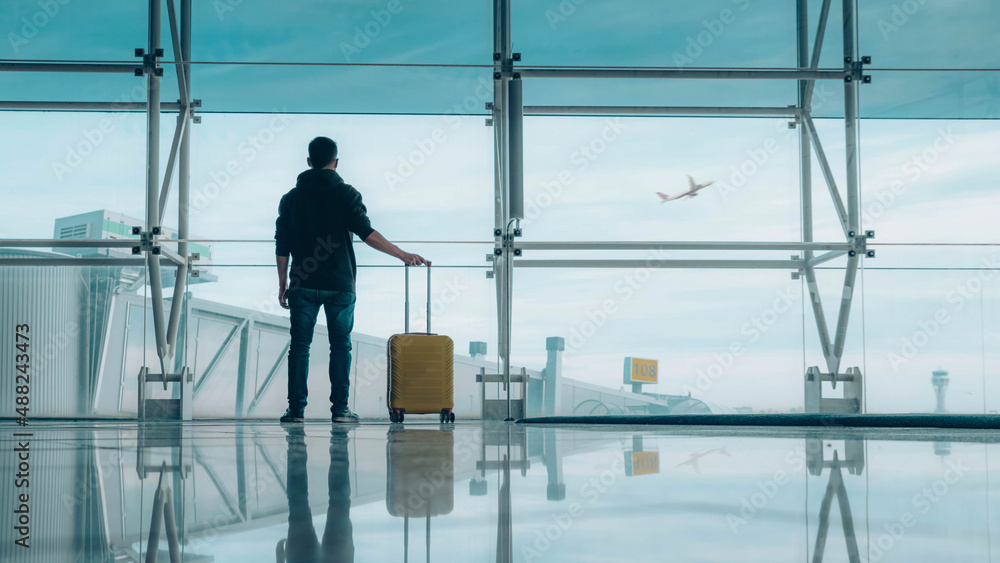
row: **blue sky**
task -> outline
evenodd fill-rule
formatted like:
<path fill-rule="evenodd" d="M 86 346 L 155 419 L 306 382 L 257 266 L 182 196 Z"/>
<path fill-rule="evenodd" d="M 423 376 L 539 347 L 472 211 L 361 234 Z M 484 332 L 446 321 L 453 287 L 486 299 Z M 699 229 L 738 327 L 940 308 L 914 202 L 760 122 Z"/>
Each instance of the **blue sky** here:
<path fill-rule="evenodd" d="M 196 65 L 194 85 L 206 111 L 257 111 L 231 114 L 207 113 L 193 131 L 193 232 L 208 238 L 259 241 L 216 244 L 217 283 L 196 287 L 199 296 L 258 309 L 273 300 L 272 237 L 277 201 L 304 166 L 304 145 L 316 134 L 332 135 L 341 145 L 341 173 L 363 192 L 375 226 L 393 240 L 470 243 L 406 245 L 443 266 L 435 276 L 436 291 L 455 290 L 458 298 L 441 303 L 434 328 L 453 335 L 460 350 L 470 340 L 484 340 L 496 352 L 495 291 L 483 272 L 492 241 L 492 133 L 479 114 L 490 95 L 482 69 Z M 526 240 L 799 240 L 797 140 L 784 119 L 531 118 L 526 121 Z M 663 361 L 661 393 L 686 390 L 723 405 L 786 409 L 801 404 L 802 366 L 819 364 L 812 315 L 802 298 L 802 286 L 785 272 L 657 270 L 627 297 L 619 289 L 635 271 L 519 270 L 515 286 L 515 361 L 539 368 L 544 361 L 544 338 L 584 329 L 609 298 L 616 311 L 589 339 L 566 354 L 567 375 L 617 388 L 623 355 L 650 356 Z M 959 68 L 966 72 L 873 71 L 876 82 L 861 89 L 861 110 L 867 117 L 929 117 L 949 119 L 865 119 L 860 127 L 863 225 L 882 243 L 999 243 L 996 148 L 1000 143 L 997 73 L 972 70 L 998 67 L 995 3 L 972 0 L 950 9 L 928 2 L 902 20 L 889 1 L 866 2 L 859 25 L 861 52 L 875 57 L 876 68 Z M 962 411 L 1000 410 L 1000 391 L 984 376 L 1000 367 L 995 345 L 1000 343 L 1000 279 L 977 269 L 996 264 L 996 247 L 882 247 L 867 267 L 911 267 L 911 271 L 866 270 L 854 308 L 845 364 L 867 366 L 870 411 L 925 410 L 933 405 L 927 377 L 939 365 L 955 371 L 949 405 Z M 674 65 L 676 52 L 693 59 L 687 66 L 792 64 L 790 3 L 719 0 L 663 9 L 663 3 L 581 3 L 564 15 L 558 2 L 515 3 L 514 49 L 530 64 L 607 64 Z M 270 5 L 248 1 L 219 13 L 206 2 L 196 10 L 194 51 L 197 61 L 336 62 L 365 62 L 480 64 L 488 62 L 490 11 L 487 3 L 465 3 L 441 18 L 441 5 L 402 1 L 391 21 L 383 20 L 387 2 L 339 2 L 337 15 L 305 3 L 276 13 Z M 0 237 L 49 238 L 54 218 L 103 208 L 144 217 L 144 117 L 137 114 L 0 113 L 1 136 L 2 186 L 9 205 L 0 211 Z M 794 86 L 788 82 L 652 81 L 606 83 L 540 80 L 525 84 L 526 103 L 785 105 L 794 102 Z M 131 49 L 144 43 L 142 26 L 114 24 L 115 19 L 143 19 L 134 7 L 95 12 L 78 2 L 62 5 L 26 44 L 0 43 L 0 58 L 130 60 Z M 11 99 L 143 99 L 133 76 L 5 74 L 4 97 Z M 383 336 L 401 330 L 402 276 L 398 270 L 363 269 L 357 331 Z M 816 239 L 836 241 L 840 236 L 818 167 L 814 164 Z M 844 134 L 837 120 L 816 119 L 820 136 L 843 192 Z M 902 365 L 891 360 L 942 309 L 950 314 L 947 324 Z M 35 2 L 14 2 L 0 14 L 0 31 L 18 34 L 39 9 Z M 688 174 L 718 183 L 697 198 L 660 205 L 653 193 L 683 190 Z M 735 342 L 747 348 L 720 380 L 703 389 L 696 380 Z M 839 83 L 817 86 L 816 116 L 837 115 L 843 110 Z M 842 271 L 821 272 L 828 321 L 832 324 L 840 295 Z M 757 337 L 745 327 L 772 308 L 777 298 L 795 302 Z M 823 66 L 839 66 L 837 24 L 824 42 Z M 431 113 L 436 115 L 303 115 L 302 111 Z M 165 164 L 174 117 L 165 116 L 161 142 Z M 362 264 L 383 265 L 391 262 L 361 247 Z M 959 267 L 967 270 L 922 272 L 918 267 Z M 702 52 L 686 50 L 705 31 Z M 716 35 L 715 18 L 733 19 Z M 591 159 L 579 147 L 603 147 Z M 740 183 L 739 168 L 754 171 Z M 172 199 L 165 223 L 177 213 Z"/>
<path fill-rule="evenodd" d="M 261 0 L 194 2 L 192 51 L 195 64 L 193 82 L 208 111 L 268 111 L 285 105 L 289 111 L 441 113 L 463 100 L 490 71 L 482 68 L 394 68 L 219 65 L 226 62 L 363 63 L 491 65 L 491 4 L 483 0 L 462 3 L 373 0 L 338 2 L 335 12 L 319 0 L 293 3 L 278 10 Z M 547 0 L 513 2 L 512 46 L 526 65 L 603 65 L 713 67 L 786 67 L 794 65 L 794 2 L 753 0 L 588 2 Z M 996 118 L 1000 113 L 997 98 L 1000 88 L 995 75 L 977 70 L 1000 68 L 999 6 L 988 0 L 943 3 L 881 0 L 863 2 L 858 11 L 858 54 L 872 56 L 874 83 L 865 87 L 862 114 L 874 117 Z M 146 44 L 143 3 L 106 0 L 99 11 L 84 2 L 68 2 L 50 17 L 32 0 L 14 0 L 0 14 L 0 59 L 134 61 L 132 49 Z M 781 81 L 752 81 L 738 85 L 721 81 L 570 82 L 547 79 L 534 86 L 538 103 L 781 105 L 794 104 L 794 91 Z M 11 73 L 4 78 L 15 99 L 57 99 L 66 91 L 78 99 L 115 99 L 137 81 L 130 76 L 45 76 Z M 825 69 L 842 67 L 839 5 L 833 5 L 820 63 Z M 884 68 L 961 70 L 965 72 L 886 72 Z M 821 1 L 809 1 L 813 37 Z M 173 56 L 168 29 L 164 24 L 163 40 L 168 60 Z M 836 116 L 842 111 L 834 104 L 815 115 Z"/>

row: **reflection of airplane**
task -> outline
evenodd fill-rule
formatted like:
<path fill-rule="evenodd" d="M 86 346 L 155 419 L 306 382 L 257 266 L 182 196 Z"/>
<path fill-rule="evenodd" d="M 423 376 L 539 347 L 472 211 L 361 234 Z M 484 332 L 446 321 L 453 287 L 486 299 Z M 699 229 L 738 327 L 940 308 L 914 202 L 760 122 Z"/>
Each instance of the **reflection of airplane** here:
<path fill-rule="evenodd" d="M 715 181 L 709 181 L 699 184 L 695 182 L 692 176 L 688 175 L 689 181 L 689 188 L 687 191 L 670 196 L 661 192 L 657 192 L 658 197 L 659 196 L 662 203 L 687 197 L 696 197 L 698 191 L 713 184 Z"/>
<path fill-rule="evenodd" d="M 715 452 L 717 452 L 722 455 L 729 457 L 731 455 L 723 448 L 715 448 L 704 452 L 692 454 L 687 460 L 674 467 L 678 468 L 685 465 L 690 465 L 697 473 L 701 473 L 698 466 L 698 460 Z"/>

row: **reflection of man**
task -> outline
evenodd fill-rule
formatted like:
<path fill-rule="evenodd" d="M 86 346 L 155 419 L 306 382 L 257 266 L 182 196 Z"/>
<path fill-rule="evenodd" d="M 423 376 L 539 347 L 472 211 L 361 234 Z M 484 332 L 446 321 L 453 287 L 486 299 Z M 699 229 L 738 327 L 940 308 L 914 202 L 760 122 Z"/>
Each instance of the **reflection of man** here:
<path fill-rule="evenodd" d="M 331 430 L 330 449 L 330 464 L 328 476 L 329 499 L 326 524 L 321 545 L 318 541 L 309 504 L 307 458 L 304 429 L 300 425 L 286 426 L 288 448 L 287 457 L 287 494 L 289 506 L 289 524 L 288 539 L 277 542 L 276 557 L 278 563 L 354 563 L 353 527 L 350 518 L 351 497 L 350 468 L 348 449 L 348 429 L 335 427 Z"/>
<path fill-rule="evenodd" d="M 359 417 L 348 408 L 349 380 L 351 361 L 351 333 L 353 329 L 357 269 L 352 239 L 355 234 L 369 246 L 399 259 L 410 267 L 427 263 L 421 256 L 401 250 L 372 228 L 360 193 L 345 182 L 336 171 L 338 163 L 336 142 L 326 137 L 316 137 L 308 146 L 310 169 L 298 175 L 296 187 L 283 196 L 280 202 L 275 234 L 280 306 L 291 310 L 290 321 L 291 342 L 288 355 L 288 409 L 280 422 L 302 422 L 307 401 L 307 379 L 310 347 L 320 307 L 325 310 L 330 349 L 329 371 L 332 420 L 338 422 L 357 422 Z M 293 260 L 289 275 L 289 254 Z"/>

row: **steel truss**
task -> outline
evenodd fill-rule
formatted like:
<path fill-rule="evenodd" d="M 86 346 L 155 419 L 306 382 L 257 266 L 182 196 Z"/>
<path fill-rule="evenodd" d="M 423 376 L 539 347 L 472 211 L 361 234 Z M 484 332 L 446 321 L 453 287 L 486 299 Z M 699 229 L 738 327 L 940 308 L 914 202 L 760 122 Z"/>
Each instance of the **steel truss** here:
<path fill-rule="evenodd" d="M 853 0 L 842 0 L 843 69 L 819 69 L 819 60 L 832 0 L 823 0 L 814 44 L 810 50 L 806 0 L 797 0 L 797 69 L 666 69 L 544 68 L 521 65 L 520 54 L 511 52 L 511 0 L 494 0 L 494 98 L 488 106 L 494 131 L 494 273 L 497 285 L 498 331 L 503 380 L 509 395 L 514 268 L 524 267 L 630 268 L 640 260 L 532 260 L 520 258 L 528 250 L 610 250 L 663 249 L 748 251 L 789 250 L 800 253 L 789 260 L 709 260 L 705 259 L 642 261 L 643 267 L 678 268 L 780 268 L 805 277 L 829 380 L 838 381 L 858 267 L 862 256 L 875 256 L 865 245 L 873 233 L 860 231 L 858 171 L 857 86 L 870 80 L 862 71 L 869 58 L 857 59 L 855 52 L 855 17 Z M 523 212 L 523 117 L 529 115 L 677 115 L 788 116 L 799 130 L 801 210 L 801 242 L 526 243 L 516 241 Z M 50 102 L 0 101 L 0 109 L 40 109 L 81 111 L 145 111 L 147 118 L 146 224 L 138 248 L 146 268 L 152 301 L 156 347 L 161 372 L 156 380 L 166 382 L 166 361 L 174 356 L 187 279 L 193 265 L 188 249 L 189 225 L 190 125 L 201 102 L 191 98 L 191 0 L 180 0 L 179 18 L 174 0 L 149 0 L 147 49 L 136 49 L 137 64 L 12 62 L 0 63 L 0 72 L 130 73 L 147 79 L 146 102 Z M 794 80 L 799 84 L 798 103 L 790 107 L 625 106 L 523 106 L 521 80 L 547 78 Z M 816 80 L 842 80 L 845 94 L 846 203 L 842 198 L 811 116 L 812 96 Z M 813 236 L 811 164 L 815 153 L 845 236 L 845 242 L 815 242 Z M 846 254 L 847 264 L 836 325 L 830 333 L 818 288 L 815 267 Z M 165 1 L 181 99 L 174 103 L 160 100 L 161 64 L 161 6 Z M 175 254 L 157 244 L 175 167 L 178 179 L 178 250 Z M 136 265 L 136 258 L 0 258 L 0 265 Z M 178 112 L 167 164 L 161 174 L 159 159 L 159 123 L 162 112 Z M 165 311 L 160 266 L 178 269 L 169 312 Z M 72 241 L 72 246 L 117 247 L 123 241 Z M 0 247 L 25 247 L 41 241 L 0 240 Z M 176 370 L 183 371 L 183 360 L 173 362 Z M 44 241 L 44 246 L 59 246 L 57 241 Z"/>
<path fill-rule="evenodd" d="M 843 70 L 819 69 L 819 61 L 832 1 L 823 0 L 814 43 L 810 50 L 807 0 L 797 0 L 797 69 L 673 69 L 541 68 L 522 65 L 520 54 L 511 52 L 510 0 L 495 0 L 494 59 L 494 97 L 491 122 L 495 128 L 495 245 L 493 261 L 497 283 L 500 352 L 508 396 L 510 392 L 510 349 L 513 270 L 517 268 L 774 268 L 791 270 L 794 279 L 804 276 L 827 370 L 821 381 L 845 380 L 840 373 L 858 266 L 862 256 L 875 257 L 866 244 L 874 232 L 861 233 L 858 172 L 858 121 L 857 98 L 859 85 L 871 81 L 863 71 L 870 57 L 856 57 L 854 0 L 842 0 Z M 799 132 L 801 212 L 801 243 L 739 242 L 605 242 L 597 243 L 517 242 L 521 230 L 510 226 L 523 217 L 523 144 L 521 122 L 523 115 L 677 115 L 788 116 Z M 622 106 L 522 106 L 521 80 L 551 78 L 791 80 L 798 81 L 798 103 L 792 107 Z M 811 115 L 814 85 L 817 80 L 836 80 L 843 83 L 846 149 L 846 204 L 841 196 Z M 799 254 L 789 260 L 735 259 L 633 260 L 526 259 L 521 256 L 529 250 L 637 250 L 641 249 L 757 251 L 762 250 L 796 250 Z M 814 240 L 812 200 L 812 157 L 815 153 L 845 237 L 845 242 L 818 243 Z M 847 254 L 847 262 L 837 320 L 831 335 L 816 279 L 816 266 Z M 860 380 L 860 370 L 852 367 L 850 371 Z"/>
<path fill-rule="evenodd" d="M 0 109 L 94 110 L 101 111 L 145 111 L 147 119 L 146 225 L 136 246 L 136 241 L 44 241 L 0 240 L 0 247 L 48 246 L 97 247 L 107 248 L 127 246 L 133 247 L 133 253 L 143 255 L 141 262 L 134 258 L 78 258 L 0 259 L 0 265 L 127 265 L 144 264 L 150 291 L 156 347 L 160 373 L 151 373 L 145 365 L 139 374 L 147 382 L 162 382 L 165 390 L 167 382 L 183 379 L 178 373 L 168 373 L 167 362 L 175 355 L 181 311 L 184 307 L 187 277 L 193 261 L 188 250 L 189 226 L 190 122 L 195 121 L 194 108 L 201 104 L 190 96 L 191 22 L 191 0 L 180 0 L 179 18 L 174 0 L 166 0 L 171 41 L 173 46 L 180 99 L 177 103 L 160 103 L 162 70 L 160 62 L 164 54 L 161 43 L 161 8 L 164 0 L 149 0 L 148 41 L 145 49 L 137 48 L 134 55 L 143 59 L 136 64 L 1 62 L 0 72 L 46 72 L 127 73 L 146 78 L 147 96 L 146 102 L 34 102 L 0 101 Z M 178 251 L 174 253 L 158 244 L 163 217 L 175 168 L 178 179 Z M 176 111 L 178 115 L 171 147 L 161 183 L 159 134 L 161 110 Z M 163 257 L 170 267 L 177 268 L 170 310 L 165 312 L 161 271 Z M 174 363 L 179 373 L 186 373 L 182 360 Z M 174 393 L 181 402 L 183 394 Z M 185 412 L 190 413 L 190 405 L 186 405 Z M 140 404 L 139 413 L 145 411 Z"/>

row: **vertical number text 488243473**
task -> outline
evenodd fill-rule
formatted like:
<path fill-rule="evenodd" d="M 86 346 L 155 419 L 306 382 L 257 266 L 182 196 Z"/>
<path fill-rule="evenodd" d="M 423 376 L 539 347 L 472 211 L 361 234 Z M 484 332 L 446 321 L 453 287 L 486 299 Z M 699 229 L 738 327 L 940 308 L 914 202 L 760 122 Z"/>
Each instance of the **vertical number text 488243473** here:
<path fill-rule="evenodd" d="M 28 421 L 30 381 L 30 326 L 26 324 L 17 324 L 15 328 L 15 340 L 14 344 L 16 349 L 15 358 L 15 408 L 18 423 L 22 426 L 26 426 Z"/>

